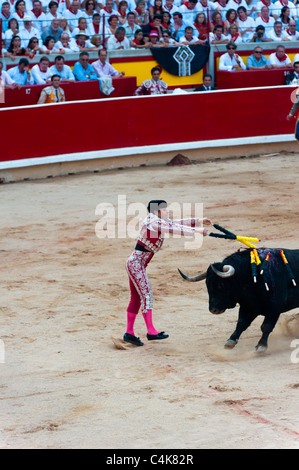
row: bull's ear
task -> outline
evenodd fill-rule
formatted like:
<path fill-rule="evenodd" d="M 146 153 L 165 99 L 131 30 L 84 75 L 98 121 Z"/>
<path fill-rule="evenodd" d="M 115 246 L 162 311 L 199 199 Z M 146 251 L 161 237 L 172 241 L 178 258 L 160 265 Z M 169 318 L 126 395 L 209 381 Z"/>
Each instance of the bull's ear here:
<path fill-rule="evenodd" d="M 235 273 L 235 269 L 234 267 L 230 265 L 226 265 L 220 264 L 220 267 L 218 262 L 214 264 L 212 264 L 211 267 L 214 273 L 218 276 L 222 278 L 227 278 L 233 276 Z"/>

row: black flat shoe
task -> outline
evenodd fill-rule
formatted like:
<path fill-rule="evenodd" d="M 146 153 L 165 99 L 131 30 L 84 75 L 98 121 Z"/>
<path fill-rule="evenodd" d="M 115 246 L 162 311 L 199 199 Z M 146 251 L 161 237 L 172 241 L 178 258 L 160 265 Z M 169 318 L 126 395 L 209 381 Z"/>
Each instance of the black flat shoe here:
<path fill-rule="evenodd" d="M 125 333 L 123 338 L 124 340 L 124 341 L 128 342 L 137 346 L 143 346 L 144 344 L 139 338 L 135 336 L 128 333 Z"/>
<path fill-rule="evenodd" d="M 147 334 L 147 338 L 149 341 L 152 340 L 160 340 L 165 339 L 169 337 L 169 335 L 164 333 L 165 332 L 161 332 L 155 335 L 153 335 Z"/>

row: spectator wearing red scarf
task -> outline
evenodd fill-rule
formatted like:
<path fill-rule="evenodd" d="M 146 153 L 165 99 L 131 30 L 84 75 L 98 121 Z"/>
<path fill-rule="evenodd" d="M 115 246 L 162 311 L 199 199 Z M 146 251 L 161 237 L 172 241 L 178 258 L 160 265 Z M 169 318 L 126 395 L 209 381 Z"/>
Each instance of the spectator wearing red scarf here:
<path fill-rule="evenodd" d="M 281 45 L 277 46 L 276 51 L 276 52 L 269 55 L 269 63 L 272 67 L 273 68 L 277 69 L 282 68 L 291 68 L 292 66 L 291 60 L 285 52 L 285 47 Z"/>

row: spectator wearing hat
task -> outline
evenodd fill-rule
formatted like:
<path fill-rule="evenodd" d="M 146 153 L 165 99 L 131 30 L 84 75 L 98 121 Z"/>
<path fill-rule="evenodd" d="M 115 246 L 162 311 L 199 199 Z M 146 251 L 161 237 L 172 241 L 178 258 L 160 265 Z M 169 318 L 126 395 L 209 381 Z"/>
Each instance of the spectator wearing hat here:
<path fill-rule="evenodd" d="M 26 14 L 23 19 L 23 23 L 24 27 L 20 30 L 19 37 L 20 35 L 22 47 L 26 48 L 28 46 L 30 38 L 34 37 L 38 38 L 40 47 L 42 45 L 41 38 L 41 36 L 39 30 L 32 25 L 32 17 L 28 14 Z"/>
<path fill-rule="evenodd" d="M 90 51 L 98 49 L 90 42 L 88 34 L 83 31 L 81 31 L 76 34 L 75 39 L 76 44 L 81 52 L 86 51 Z"/>
<path fill-rule="evenodd" d="M 119 73 L 112 65 L 107 62 L 107 53 L 105 49 L 100 49 L 98 53 L 100 59 L 96 61 L 91 64 L 98 78 L 108 77 L 119 78 L 123 77 L 125 74 L 125 72 L 121 72 Z"/>
<path fill-rule="evenodd" d="M 109 38 L 107 42 L 107 49 L 110 50 L 130 49 L 130 44 L 128 39 L 125 35 L 125 28 L 121 26 L 119 27 L 118 27 L 114 36 L 109 37 Z"/>
<path fill-rule="evenodd" d="M 229 43 L 228 43 L 226 47 L 227 49 L 227 53 L 223 54 L 220 58 L 219 65 L 219 70 L 226 71 L 237 71 L 239 67 L 243 70 L 246 70 L 246 67 L 241 57 L 235 52 L 237 48 L 236 44 L 231 42 Z"/>
<path fill-rule="evenodd" d="M 41 92 L 40 97 L 37 103 L 38 104 L 54 103 L 63 102 L 65 101 L 65 94 L 63 89 L 59 86 L 60 84 L 60 80 L 61 80 L 59 75 L 53 75 L 51 78 L 51 85 L 44 88 Z"/>
<path fill-rule="evenodd" d="M 158 32 L 154 31 L 151 31 L 149 34 L 149 40 L 146 44 L 147 49 L 148 48 L 155 47 L 163 47 L 163 45 L 159 40 L 159 36 Z"/>
<path fill-rule="evenodd" d="M 154 95 L 167 94 L 167 90 L 168 86 L 164 81 L 160 80 L 160 77 L 161 71 L 159 67 L 152 67 L 151 72 L 152 78 L 143 82 L 139 88 L 135 91 L 135 95 Z"/>
<path fill-rule="evenodd" d="M 73 74 L 75 78 L 75 80 L 79 81 L 83 81 L 96 80 L 97 76 L 91 64 L 89 64 L 89 56 L 88 52 L 84 51 L 80 52 L 79 59 L 79 61 L 75 63 L 73 70 Z"/>

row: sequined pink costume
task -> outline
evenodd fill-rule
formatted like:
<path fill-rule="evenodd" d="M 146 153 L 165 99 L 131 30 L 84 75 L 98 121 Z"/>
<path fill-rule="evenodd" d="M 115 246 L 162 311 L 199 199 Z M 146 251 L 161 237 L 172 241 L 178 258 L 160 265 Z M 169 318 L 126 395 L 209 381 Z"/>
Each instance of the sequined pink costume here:
<path fill-rule="evenodd" d="M 188 236 L 193 236 L 195 232 L 196 219 L 188 219 L 172 221 L 170 219 L 166 220 L 162 220 L 152 213 L 150 213 L 143 222 L 139 234 L 136 247 L 127 262 L 126 267 L 129 277 L 131 295 L 131 299 L 128 308 L 128 312 L 135 315 L 138 313 L 140 306 L 143 313 L 151 311 L 153 306 L 153 298 L 152 291 L 148 277 L 146 273 L 146 267 L 151 260 L 155 253 L 159 251 L 164 241 L 164 236 L 166 233 L 177 234 Z"/>

